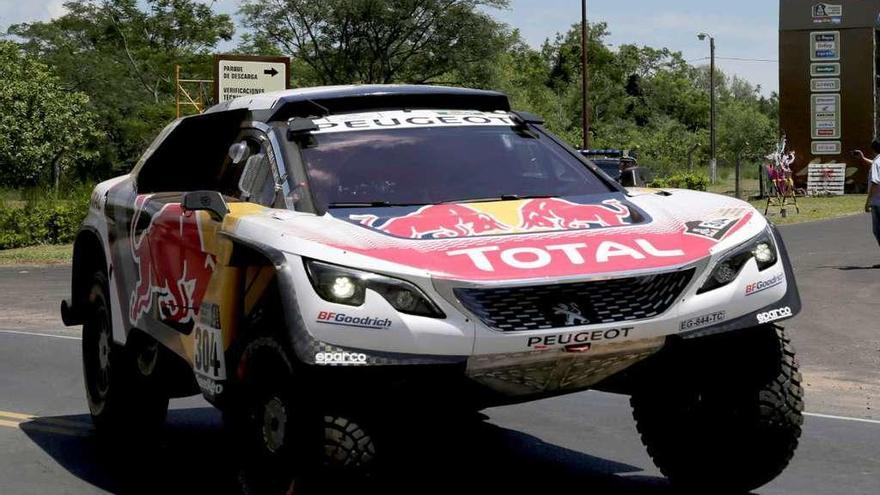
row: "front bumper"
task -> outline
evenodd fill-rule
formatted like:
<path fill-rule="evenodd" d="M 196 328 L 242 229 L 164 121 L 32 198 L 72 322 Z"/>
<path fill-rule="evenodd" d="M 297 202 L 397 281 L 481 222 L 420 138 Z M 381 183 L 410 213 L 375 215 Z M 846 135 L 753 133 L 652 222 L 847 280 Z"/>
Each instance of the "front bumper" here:
<path fill-rule="evenodd" d="M 752 260 L 733 284 L 706 294 L 696 294 L 715 260 L 706 260 L 687 268 L 696 268 L 696 275 L 673 308 L 656 318 L 630 322 L 525 332 L 502 332 L 488 328 L 451 297 L 452 287 L 436 287 L 437 283 L 429 278 L 407 278 L 433 297 L 448 316 L 444 321 L 396 314 L 379 295 L 360 308 L 340 307 L 319 299 L 311 289 L 300 258 L 289 255 L 279 268 L 279 278 L 294 347 L 300 361 L 318 368 L 359 367 L 440 366 L 461 371 L 462 375 L 483 388 L 505 397 L 548 396 L 588 388 L 634 365 L 661 349 L 669 338 L 692 338 L 753 327 L 790 318 L 801 310 L 801 302 L 785 246 L 776 229 L 771 227 L 780 255 L 778 264 L 761 274 Z M 316 319 L 327 313 L 335 314 L 345 311 L 347 317 L 389 320 L 387 327 L 367 329 L 344 325 L 321 325 Z M 755 294 L 749 294 L 749 287 L 767 278 L 778 282 Z M 535 338 L 543 344 L 539 350 L 534 347 Z"/>

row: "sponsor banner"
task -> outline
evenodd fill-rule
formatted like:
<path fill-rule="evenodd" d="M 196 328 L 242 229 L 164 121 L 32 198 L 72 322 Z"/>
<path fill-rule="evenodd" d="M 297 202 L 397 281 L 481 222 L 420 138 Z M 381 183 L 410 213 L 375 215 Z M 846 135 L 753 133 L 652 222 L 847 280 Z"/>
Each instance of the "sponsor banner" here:
<path fill-rule="evenodd" d="M 768 323 L 793 316 L 792 308 L 788 307 L 783 307 L 772 310 L 766 312 L 758 313 L 756 316 L 758 324 L 764 324 Z"/>
<path fill-rule="evenodd" d="M 811 151 L 813 155 L 838 155 L 842 154 L 842 141 L 813 141 L 811 144 Z"/>
<path fill-rule="evenodd" d="M 748 296 L 773 288 L 785 282 L 785 276 L 783 272 L 780 272 L 772 277 L 754 282 L 747 285 L 745 289 L 745 295 Z"/>
<path fill-rule="evenodd" d="M 815 94 L 811 96 L 812 134 L 812 139 L 840 139 L 841 135 L 841 98 L 840 94 Z"/>
<path fill-rule="evenodd" d="M 319 129 L 311 134 L 373 130 L 407 129 L 428 127 L 497 126 L 504 126 L 509 127 L 515 125 L 507 112 L 496 113 L 473 111 L 446 111 L 414 110 L 412 111 L 395 111 L 334 115 L 314 120 Z"/>
<path fill-rule="evenodd" d="M 811 80 L 811 92 L 839 92 L 841 89 L 841 78 L 815 78 Z"/>
<path fill-rule="evenodd" d="M 839 24 L 842 22 L 843 10 L 843 6 L 839 4 L 818 3 L 812 6 L 811 10 L 812 18 L 814 24 Z"/>
<path fill-rule="evenodd" d="M 726 311 L 720 311 L 682 321 L 680 324 L 680 331 L 692 330 L 720 323 L 726 319 Z"/>
<path fill-rule="evenodd" d="M 320 311 L 317 316 L 316 320 L 318 323 L 343 326 L 373 329 L 386 329 L 390 327 L 392 323 L 391 319 L 366 316 L 354 316 L 341 313 L 326 311 Z"/>
<path fill-rule="evenodd" d="M 840 63 L 812 63 L 810 71 L 811 71 L 811 77 L 827 77 L 840 76 L 841 72 L 841 68 Z"/>
<path fill-rule="evenodd" d="M 810 53 L 811 61 L 836 61 L 840 60 L 840 31 L 822 31 L 820 32 L 810 32 Z"/>

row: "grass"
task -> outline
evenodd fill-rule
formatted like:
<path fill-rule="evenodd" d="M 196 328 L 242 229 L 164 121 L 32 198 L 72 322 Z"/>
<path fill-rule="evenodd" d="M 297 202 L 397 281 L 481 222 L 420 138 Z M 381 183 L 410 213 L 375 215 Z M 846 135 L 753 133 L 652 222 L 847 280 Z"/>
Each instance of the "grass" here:
<path fill-rule="evenodd" d="M 72 245 L 66 244 L 64 245 L 44 245 L 4 250 L 0 250 L 0 266 L 31 265 L 40 265 L 67 264 L 71 262 L 72 252 Z"/>
<path fill-rule="evenodd" d="M 787 216 L 781 217 L 779 207 L 772 205 L 766 218 L 779 225 L 783 225 L 830 219 L 863 213 L 866 200 L 866 195 L 843 195 L 845 196 L 821 197 L 800 197 L 796 199 L 801 213 L 797 213 L 793 205 L 786 206 Z M 763 213 L 767 203 L 766 199 L 750 201 L 751 203 Z"/>

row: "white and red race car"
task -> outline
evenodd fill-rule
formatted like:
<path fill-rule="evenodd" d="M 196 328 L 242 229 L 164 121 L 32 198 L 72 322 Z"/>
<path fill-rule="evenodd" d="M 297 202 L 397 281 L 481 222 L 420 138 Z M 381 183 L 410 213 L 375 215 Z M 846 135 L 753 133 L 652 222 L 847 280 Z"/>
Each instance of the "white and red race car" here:
<path fill-rule="evenodd" d="M 343 418 L 340 436 L 355 434 L 350 458 L 366 462 L 375 452 L 367 426 L 379 411 L 411 410 L 417 402 L 470 411 L 594 388 L 630 394 L 640 432 L 657 464 L 672 481 L 686 485 L 723 480 L 726 486 L 746 490 L 765 484 L 785 468 L 801 435 L 802 390 L 794 354 L 777 322 L 796 315 L 801 302 L 779 232 L 747 203 L 718 195 L 682 190 L 624 189 L 544 128 L 538 116 L 511 111 L 506 95 L 494 92 L 423 86 L 355 86 L 305 89 L 238 99 L 168 125 L 130 174 L 99 184 L 74 249 L 72 297 L 61 305 L 66 324 L 84 324 L 83 355 L 89 405 L 98 430 L 122 432 L 137 422 L 139 432 L 162 423 L 169 397 L 201 393 L 220 408 L 263 458 L 282 458 L 308 444 L 306 431 L 319 431 L 321 418 Z"/>

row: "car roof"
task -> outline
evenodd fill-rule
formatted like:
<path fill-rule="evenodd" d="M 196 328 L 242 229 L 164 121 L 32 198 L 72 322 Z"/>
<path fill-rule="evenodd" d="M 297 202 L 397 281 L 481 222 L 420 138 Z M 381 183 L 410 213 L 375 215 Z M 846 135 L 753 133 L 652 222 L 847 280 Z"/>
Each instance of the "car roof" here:
<path fill-rule="evenodd" d="M 455 110 L 510 111 L 509 100 L 505 94 L 494 91 L 427 85 L 348 85 L 344 86 L 328 86 L 296 89 L 239 98 L 218 104 L 208 109 L 206 114 L 246 109 L 254 120 L 267 122 L 287 120 L 294 117 L 311 117 L 334 114 L 395 109 L 432 109 Z"/>

